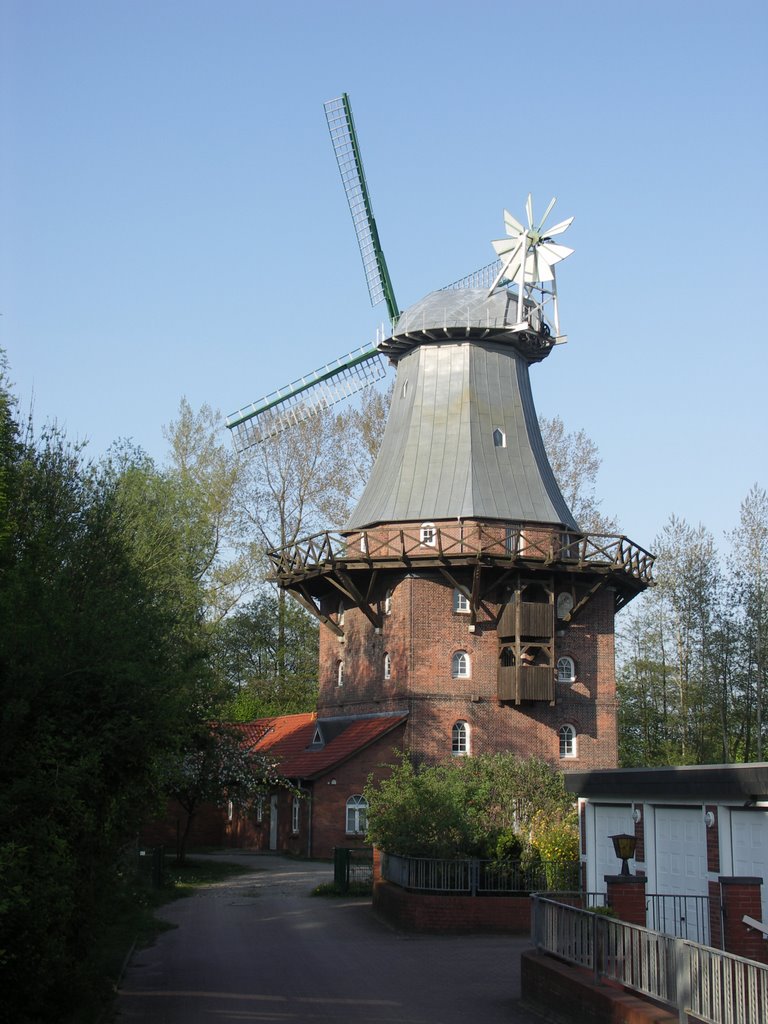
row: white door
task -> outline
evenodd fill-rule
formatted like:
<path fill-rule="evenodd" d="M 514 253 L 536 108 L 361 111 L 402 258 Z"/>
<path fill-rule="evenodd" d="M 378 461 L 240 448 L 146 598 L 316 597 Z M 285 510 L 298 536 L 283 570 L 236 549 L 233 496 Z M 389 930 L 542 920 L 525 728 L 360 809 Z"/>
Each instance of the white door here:
<path fill-rule="evenodd" d="M 278 842 L 278 796 L 273 794 L 270 798 L 270 831 L 269 848 L 274 851 L 277 850 Z"/>
<path fill-rule="evenodd" d="M 762 921 L 768 921 L 768 812 L 761 810 L 750 811 L 734 810 L 731 814 L 733 870 L 733 876 L 756 876 L 763 878 L 762 893 Z"/>
<path fill-rule="evenodd" d="M 610 836 L 621 834 L 634 834 L 634 825 L 631 814 L 631 806 L 594 805 L 594 829 L 593 842 L 595 870 L 596 876 L 594 880 L 588 879 L 588 887 L 594 885 L 594 891 L 604 893 L 607 889 L 604 876 L 620 874 L 622 863 L 616 856 Z"/>
<path fill-rule="evenodd" d="M 669 898 L 648 901 L 648 927 L 695 941 L 708 943 L 709 929 L 709 916 L 707 904 L 699 898 L 708 896 L 706 841 L 706 832 L 701 808 L 688 809 L 657 807 L 655 811 L 655 866 L 656 870 L 655 893 Z"/>

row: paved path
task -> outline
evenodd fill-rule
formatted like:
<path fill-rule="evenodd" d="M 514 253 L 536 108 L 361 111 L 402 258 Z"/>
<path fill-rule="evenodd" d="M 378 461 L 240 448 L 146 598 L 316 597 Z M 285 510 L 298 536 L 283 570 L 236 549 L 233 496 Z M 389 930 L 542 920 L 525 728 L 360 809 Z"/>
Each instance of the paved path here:
<path fill-rule="evenodd" d="M 417 936 L 398 934 L 375 917 L 367 898 L 310 898 L 309 893 L 319 883 L 332 880 L 332 867 L 326 863 L 290 861 L 276 856 L 233 852 L 211 855 L 257 869 L 257 873 L 240 875 L 162 908 L 159 915 L 179 926 L 160 935 L 153 947 L 135 952 L 123 977 L 117 1008 L 119 1024 L 226 1024 L 230 1022 L 275 1022 L 282 1024 L 532 1024 L 540 1020 L 519 1006 L 519 953 L 530 946 L 527 936 Z"/>

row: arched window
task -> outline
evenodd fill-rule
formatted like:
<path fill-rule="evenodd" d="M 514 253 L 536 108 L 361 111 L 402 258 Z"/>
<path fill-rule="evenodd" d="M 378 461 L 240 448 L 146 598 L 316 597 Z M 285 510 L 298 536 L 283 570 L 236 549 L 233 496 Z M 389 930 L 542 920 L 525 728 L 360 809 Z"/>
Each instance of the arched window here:
<path fill-rule="evenodd" d="M 342 687 L 344 680 L 344 665 L 343 661 L 339 660 L 336 664 L 337 672 L 337 685 Z"/>
<path fill-rule="evenodd" d="M 568 684 L 575 681 L 575 664 L 573 659 L 568 656 L 558 657 L 557 666 L 557 682 Z"/>
<path fill-rule="evenodd" d="M 294 796 L 292 803 L 291 828 L 293 833 L 296 834 L 299 832 L 300 815 L 300 802 L 298 796 Z"/>
<path fill-rule="evenodd" d="M 353 795 L 346 800 L 346 834 L 358 834 L 365 833 L 367 829 L 367 816 L 368 804 L 363 795 Z"/>
<path fill-rule="evenodd" d="M 420 542 L 422 546 L 436 546 L 436 528 L 434 523 L 430 522 L 426 522 L 421 525 L 420 532 Z"/>
<path fill-rule="evenodd" d="M 454 612 L 458 613 L 467 614 L 470 612 L 470 602 L 466 595 L 457 588 L 454 591 Z"/>
<path fill-rule="evenodd" d="M 386 592 L 383 604 L 383 608 L 384 614 L 388 615 L 391 614 L 392 608 L 392 588 L 389 588 Z"/>
<path fill-rule="evenodd" d="M 452 660 L 452 674 L 453 678 L 468 678 L 470 675 L 470 659 L 467 651 L 458 651 L 454 653 Z"/>
<path fill-rule="evenodd" d="M 451 747 L 453 755 L 466 755 L 470 753 L 469 730 L 469 724 L 465 721 L 457 721 L 452 728 L 452 736 Z"/>
<path fill-rule="evenodd" d="M 383 663 L 384 667 L 384 679 L 391 679 L 391 660 L 390 656 L 387 651 L 384 655 Z"/>
<path fill-rule="evenodd" d="M 495 447 L 500 447 L 502 448 L 506 447 L 506 435 L 504 431 L 497 427 L 493 432 L 493 442 Z"/>
<path fill-rule="evenodd" d="M 576 731 L 574 725 L 566 724 L 559 728 L 559 753 L 561 759 L 570 758 L 575 758 L 577 755 L 576 742 Z"/>

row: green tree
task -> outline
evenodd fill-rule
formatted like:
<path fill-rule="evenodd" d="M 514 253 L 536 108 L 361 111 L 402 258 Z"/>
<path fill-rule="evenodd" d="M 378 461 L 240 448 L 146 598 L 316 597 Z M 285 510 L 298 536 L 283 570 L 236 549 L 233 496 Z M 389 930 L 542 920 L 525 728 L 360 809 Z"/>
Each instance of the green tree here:
<path fill-rule="evenodd" d="M 244 721 L 266 716 L 311 711 L 316 703 L 319 636 L 317 620 L 292 601 L 285 606 L 284 650 L 280 648 L 281 638 L 279 628 L 279 600 L 271 590 L 263 589 L 255 599 L 233 613 L 217 627 L 214 639 L 216 666 L 227 683 L 231 697 L 222 710 L 222 715 L 234 721 Z"/>
<path fill-rule="evenodd" d="M 258 796 L 266 794 L 276 787 L 290 788 L 290 784 L 278 770 L 275 761 L 256 752 L 245 743 L 243 733 L 235 727 L 222 724 L 215 724 L 207 728 L 201 728 L 190 745 L 178 755 L 172 755 L 165 762 L 163 769 L 163 787 L 182 807 L 186 814 L 185 828 L 178 838 L 177 861 L 184 862 L 187 842 L 192 823 L 200 807 L 206 803 L 215 803 L 223 806 L 228 802 L 238 808 L 247 808 Z"/>
<path fill-rule="evenodd" d="M 618 529 L 615 519 L 602 512 L 600 508 L 601 501 L 596 497 L 597 477 L 601 462 L 597 446 L 584 430 L 567 431 L 561 417 L 550 418 L 539 416 L 539 425 L 549 461 L 561 491 L 576 521 L 584 532 L 595 533 L 615 533 Z"/>

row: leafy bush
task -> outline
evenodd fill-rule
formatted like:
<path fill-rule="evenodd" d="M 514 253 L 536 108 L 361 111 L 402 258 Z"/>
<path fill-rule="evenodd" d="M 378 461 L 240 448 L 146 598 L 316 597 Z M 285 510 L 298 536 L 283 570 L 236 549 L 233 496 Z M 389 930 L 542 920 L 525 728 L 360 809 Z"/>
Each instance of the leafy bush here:
<path fill-rule="evenodd" d="M 407 755 L 402 755 L 389 777 L 375 785 L 370 780 L 365 792 L 368 803 L 368 840 L 390 853 L 439 858 L 476 857 L 501 860 L 526 859 L 531 827 L 538 812 L 553 819 L 562 820 L 571 807 L 561 774 L 539 759 L 519 759 L 510 754 L 496 754 L 456 760 L 435 766 L 415 766 Z M 547 860 L 543 851 L 527 855 L 529 867 L 538 855 Z"/>

